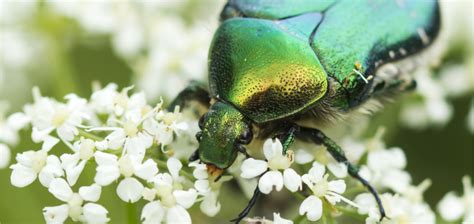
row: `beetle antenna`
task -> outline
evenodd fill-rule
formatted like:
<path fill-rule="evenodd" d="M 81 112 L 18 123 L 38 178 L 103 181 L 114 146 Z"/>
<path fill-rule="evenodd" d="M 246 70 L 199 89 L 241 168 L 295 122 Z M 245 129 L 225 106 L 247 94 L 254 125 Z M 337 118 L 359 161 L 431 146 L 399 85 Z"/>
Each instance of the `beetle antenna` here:
<path fill-rule="evenodd" d="M 259 190 L 258 186 L 257 186 L 254 191 L 253 195 L 248 204 L 244 209 L 238 216 L 238 217 L 229 221 L 234 222 L 237 224 L 241 222 L 240 221 L 246 217 L 250 212 L 250 211 L 256 203 L 256 202 L 258 198 L 261 193 Z"/>

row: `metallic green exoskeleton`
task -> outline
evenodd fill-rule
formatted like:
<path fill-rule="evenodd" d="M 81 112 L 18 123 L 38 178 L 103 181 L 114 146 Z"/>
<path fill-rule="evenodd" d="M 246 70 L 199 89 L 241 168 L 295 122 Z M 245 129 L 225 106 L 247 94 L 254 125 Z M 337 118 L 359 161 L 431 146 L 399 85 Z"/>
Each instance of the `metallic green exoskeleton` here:
<path fill-rule="evenodd" d="M 341 148 L 319 130 L 297 125 L 298 121 L 305 119 L 321 122 L 353 110 L 364 104 L 368 99 L 406 90 L 415 87 L 414 81 L 396 73 L 388 76 L 380 76 L 377 72 L 383 65 L 401 60 L 416 54 L 430 45 L 440 29 L 440 17 L 438 3 L 434 0 L 339 0 L 229 0 L 221 14 L 221 25 L 215 33 L 209 52 L 209 95 L 206 88 L 193 85 L 184 90 L 171 106 L 183 104 L 187 100 L 196 99 L 209 107 L 209 111 L 200 119 L 201 132 L 196 135 L 200 145 L 193 158 L 219 169 L 228 168 L 234 161 L 239 151 L 245 153 L 244 145 L 251 142 L 255 133 L 258 138 L 277 137 L 284 141 L 294 137 L 319 144 L 324 144 L 337 161 L 346 163 L 350 174 L 362 182 L 376 197 L 383 217 L 383 209 L 376 192 L 367 182 L 358 175 L 358 169 L 347 161 Z M 238 217 L 237 222 L 247 214 L 247 209 Z"/>

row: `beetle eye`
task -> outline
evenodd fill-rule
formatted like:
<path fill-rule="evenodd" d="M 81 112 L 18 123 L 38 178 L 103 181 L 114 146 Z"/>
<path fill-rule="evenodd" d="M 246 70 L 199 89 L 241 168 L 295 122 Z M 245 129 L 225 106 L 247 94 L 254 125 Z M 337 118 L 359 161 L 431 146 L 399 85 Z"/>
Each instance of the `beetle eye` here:
<path fill-rule="evenodd" d="M 201 141 L 202 137 L 202 132 L 200 131 L 198 132 L 197 132 L 195 136 L 199 143 Z"/>
<path fill-rule="evenodd" d="M 248 129 L 244 131 L 240 136 L 239 142 L 243 144 L 249 144 L 251 142 L 253 135 L 252 137 L 252 133 L 250 129 Z"/>
<path fill-rule="evenodd" d="M 203 129 L 204 125 L 204 117 L 206 116 L 201 116 L 201 118 L 199 120 L 198 125 L 201 130 Z"/>

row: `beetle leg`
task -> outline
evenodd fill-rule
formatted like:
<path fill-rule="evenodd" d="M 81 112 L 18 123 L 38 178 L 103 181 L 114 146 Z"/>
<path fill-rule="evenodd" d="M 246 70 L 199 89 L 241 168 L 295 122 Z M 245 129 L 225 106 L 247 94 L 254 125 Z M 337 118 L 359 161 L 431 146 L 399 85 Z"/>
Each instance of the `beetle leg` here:
<path fill-rule="evenodd" d="M 248 204 L 243 211 L 239 214 L 237 218 L 231 220 L 229 221 L 234 222 L 237 224 L 248 215 L 253 206 L 255 205 L 258 198 L 261 193 L 259 190 L 258 186 L 257 186 L 254 191 L 253 195 Z"/>
<path fill-rule="evenodd" d="M 210 97 L 209 93 L 204 84 L 201 83 L 193 80 L 189 84 L 185 89 L 181 91 L 168 107 L 167 106 L 168 111 L 173 111 L 177 105 L 181 108 L 183 108 L 188 102 L 192 101 L 196 101 L 198 102 L 207 108 L 209 108 L 210 104 Z"/>
<path fill-rule="evenodd" d="M 294 133 L 296 133 L 296 137 L 307 141 L 311 141 L 317 144 L 324 145 L 332 156 L 337 161 L 346 165 L 348 169 L 348 173 L 354 178 L 364 185 L 368 190 L 374 197 L 378 205 L 381 216 L 381 220 L 386 216 L 385 211 L 380 199 L 379 195 L 376 190 L 369 182 L 359 175 L 359 168 L 353 164 L 349 162 L 345 155 L 343 150 L 331 139 L 319 130 L 305 127 L 301 127 L 294 125 L 299 129 Z"/>
<path fill-rule="evenodd" d="M 199 159 L 199 155 L 198 150 L 195 150 L 188 159 L 189 162 L 191 162 L 195 161 Z"/>

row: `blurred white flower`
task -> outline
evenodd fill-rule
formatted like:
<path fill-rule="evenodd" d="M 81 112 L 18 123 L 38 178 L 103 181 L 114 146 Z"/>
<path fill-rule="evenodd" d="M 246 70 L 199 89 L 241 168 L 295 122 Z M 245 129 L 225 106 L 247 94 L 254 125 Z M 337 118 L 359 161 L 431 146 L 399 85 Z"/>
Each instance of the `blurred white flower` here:
<path fill-rule="evenodd" d="M 453 108 L 447 101 L 447 90 L 443 88 L 442 84 L 433 79 L 433 78 L 428 70 L 420 70 L 415 74 L 415 78 L 417 81 L 417 92 L 422 98 L 422 102 L 411 103 L 405 106 L 404 107 L 400 115 L 401 122 L 408 127 L 416 129 L 420 129 L 425 128 L 430 125 L 439 126 L 443 126 L 450 120 L 453 113 Z"/>
<path fill-rule="evenodd" d="M 309 163 L 313 161 L 317 161 L 317 162 L 326 166 L 327 166 L 328 170 L 335 176 L 339 178 L 343 178 L 347 176 L 348 172 L 347 167 L 344 163 L 340 163 L 336 161 L 326 149 L 325 147 L 318 147 L 318 148 L 311 153 L 310 154 L 307 150 L 301 149 L 297 151 L 296 150 L 295 161 L 300 164 L 304 164 Z"/>
<path fill-rule="evenodd" d="M 182 19 L 175 17 L 162 17 L 155 20 L 150 33 L 148 48 L 150 52 L 145 64 L 143 71 L 141 71 L 138 81 L 138 87 L 147 93 L 148 99 L 153 100 L 162 95 L 169 99 L 175 97 L 181 89 L 192 79 L 201 80 L 205 79 L 207 67 L 207 51 L 211 43 L 212 32 L 203 28 L 202 26 L 198 26 L 187 28 Z M 162 81 L 167 79 L 167 83 Z M 168 83 L 173 83 L 173 85 L 168 85 Z"/>
<path fill-rule="evenodd" d="M 451 222 L 460 220 L 462 218 L 463 223 L 467 224 L 474 222 L 474 189 L 472 186 L 470 177 L 464 176 L 462 180 L 463 184 L 464 195 L 461 197 L 457 196 L 455 192 L 448 192 L 442 199 L 437 206 L 437 209 L 443 219 Z"/>
<path fill-rule="evenodd" d="M 363 193 L 356 196 L 355 201 L 359 206 L 358 212 L 361 214 L 368 214 L 366 221 L 367 224 L 377 224 L 375 223 L 386 224 L 411 223 L 419 223 L 428 224 L 435 223 L 435 215 L 428 205 L 423 202 L 414 202 L 398 195 L 393 195 L 386 193 L 379 195 L 384 206 L 387 218 L 384 218 L 380 223 L 380 213 L 374 198 L 370 193 Z"/>
<path fill-rule="evenodd" d="M 41 150 L 37 151 L 32 151 L 32 150 L 21 153 L 16 156 L 17 163 L 9 167 L 13 170 L 11 176 L 11 182 L 13 186 L 20 187 L 24 187 L 32 183 L 38 176 L 40 181 L 43 186 L 48 187 L 50 183 L 54 178 L 63 176 L 64 174 L 58 157 L 54 155 L 48 155 L 48 153 L 59 141 L 57 138 L 49 137 L 44 140 Z"/>
<path fill-rule="evenodd" d="M 275 186 L 276 191 L 280 191 L 284 186 L 293 193 L 301 189 L 302 185 L 300 176 L 290 167 L 293 162 L 293 152 L 289 149 L 284 156 L 283 151 L 283 146 L 277 138 L 274 142 L 272 139 L 267 139 L 264 144 L 263 147 L 264 154 L 267 161 L 260 160 L 256 160 L 252 158 L 246 159 L 243 163 L 241 167 L 242 172 L 241 177 L 249 179 L 264 174 L 260 177 L 258 186 L 260 191 L 265 194 L 269 194 L 273 190 L 273 186 Z M 279 171 L 283 169 L 283 173 Z"/>
<path fill-rule="evenodd" d="M 126 154 L 119 159 L 114 155 L 98 151 L 95 154 L 95 160 L 98 165 L 96 169 L 97 171 L 94 181 L 101 186 L 105 186 L 110 184 L 114 181 L 118 179 L 122 174 L 125 178 L 119 182 L 116 191 L 118 196 L 124 201 L 133 203 L 139 200 L 143 194 L 144 188 L 143 184 L 133 176 L 138 177 L 146 181 L 150 181 L 158 172 L 157 164 L 151 158 L 142 163 L 143 158 L 139 156 Z"/>
<path fill-rule="evenodd" d="M 410 184 L 411 180 L 410 176 L 404 169 L 406 166 L 406 160 L 404 152 L 399 148 L 395 147 L 388 149 L 382 149 L 370 151 L 367 158 L 367 165 L 361 166 L 360 174 L 373 185 L 382 188 L 390 188 L 396 192 L 401 193 L 405 191 Z"/>
<path fill-rule="evenodd" d="M 67 203 L 63 205 L 51 207 L 45 207 L 43 212 L 46 223 L 63 223 L 69 215 L 73 221 L 77 221 L 89 223 L 106 223 L 110 220 L 107 216 L 108 211 L 103 206 L 93 203 L 88 203 L 84 204 L 84 202 L 96 202 L 99 200 L 101 193 L 101 186 L 94 184 L 90 186 L 81 186 L 78 193 L 74 193 L 66 181 L 60 178 L 57 178 L 52 180 L 48 190 L 52 194 L 58 199 Z"/>
<path fill-rule="evenodd" d="M 11 154 L 10 149 L 7 145 L 0 143 L 0 169 L 7 167 L 9 165 Z"/>
<path fill-rule="evenodd" d="M 24 114 L 25 113 L 18 112 L 11 115 L 5 120 L 7 121 L 4 120 L 2 112 L 0 108 L 0 142 L 4 142 L 10 145 L 14 145 L 18 144 L 19 138 L 18 132 L 19 130 L 24 128 L 29 122 L 30 121 L 29 117 Z"/>
<path fill-rule="evenodd" d="M 471 134 L 474 134 L 474 99 L 471 100 L 471 104 L 466 121 L 467 129 L 469 130 Z"/>
<path fill-rule="evenodd" d="M 307 174 L 302 175 L 302 181 L 308 186 L 312 193 L 312 194 L 304 200 L 301 204 L 299 208 L 299 215 L 306 215 L 307 219 L 311 221 L 316 221 L 320 219 L 322 215 L 323 211 L 323 204 L 322 197 L 334 206 L 338 202 L 343 201 L 353 206 L 357 207 L 357 205 L 345 198 L 341 194 L 346 190 L 346 185 L 344 181 L 340 180 L 328 181 L 329 174 L 325 174 L 325 169 L 324 165 L 314 162 L 312 167 Z"/>

